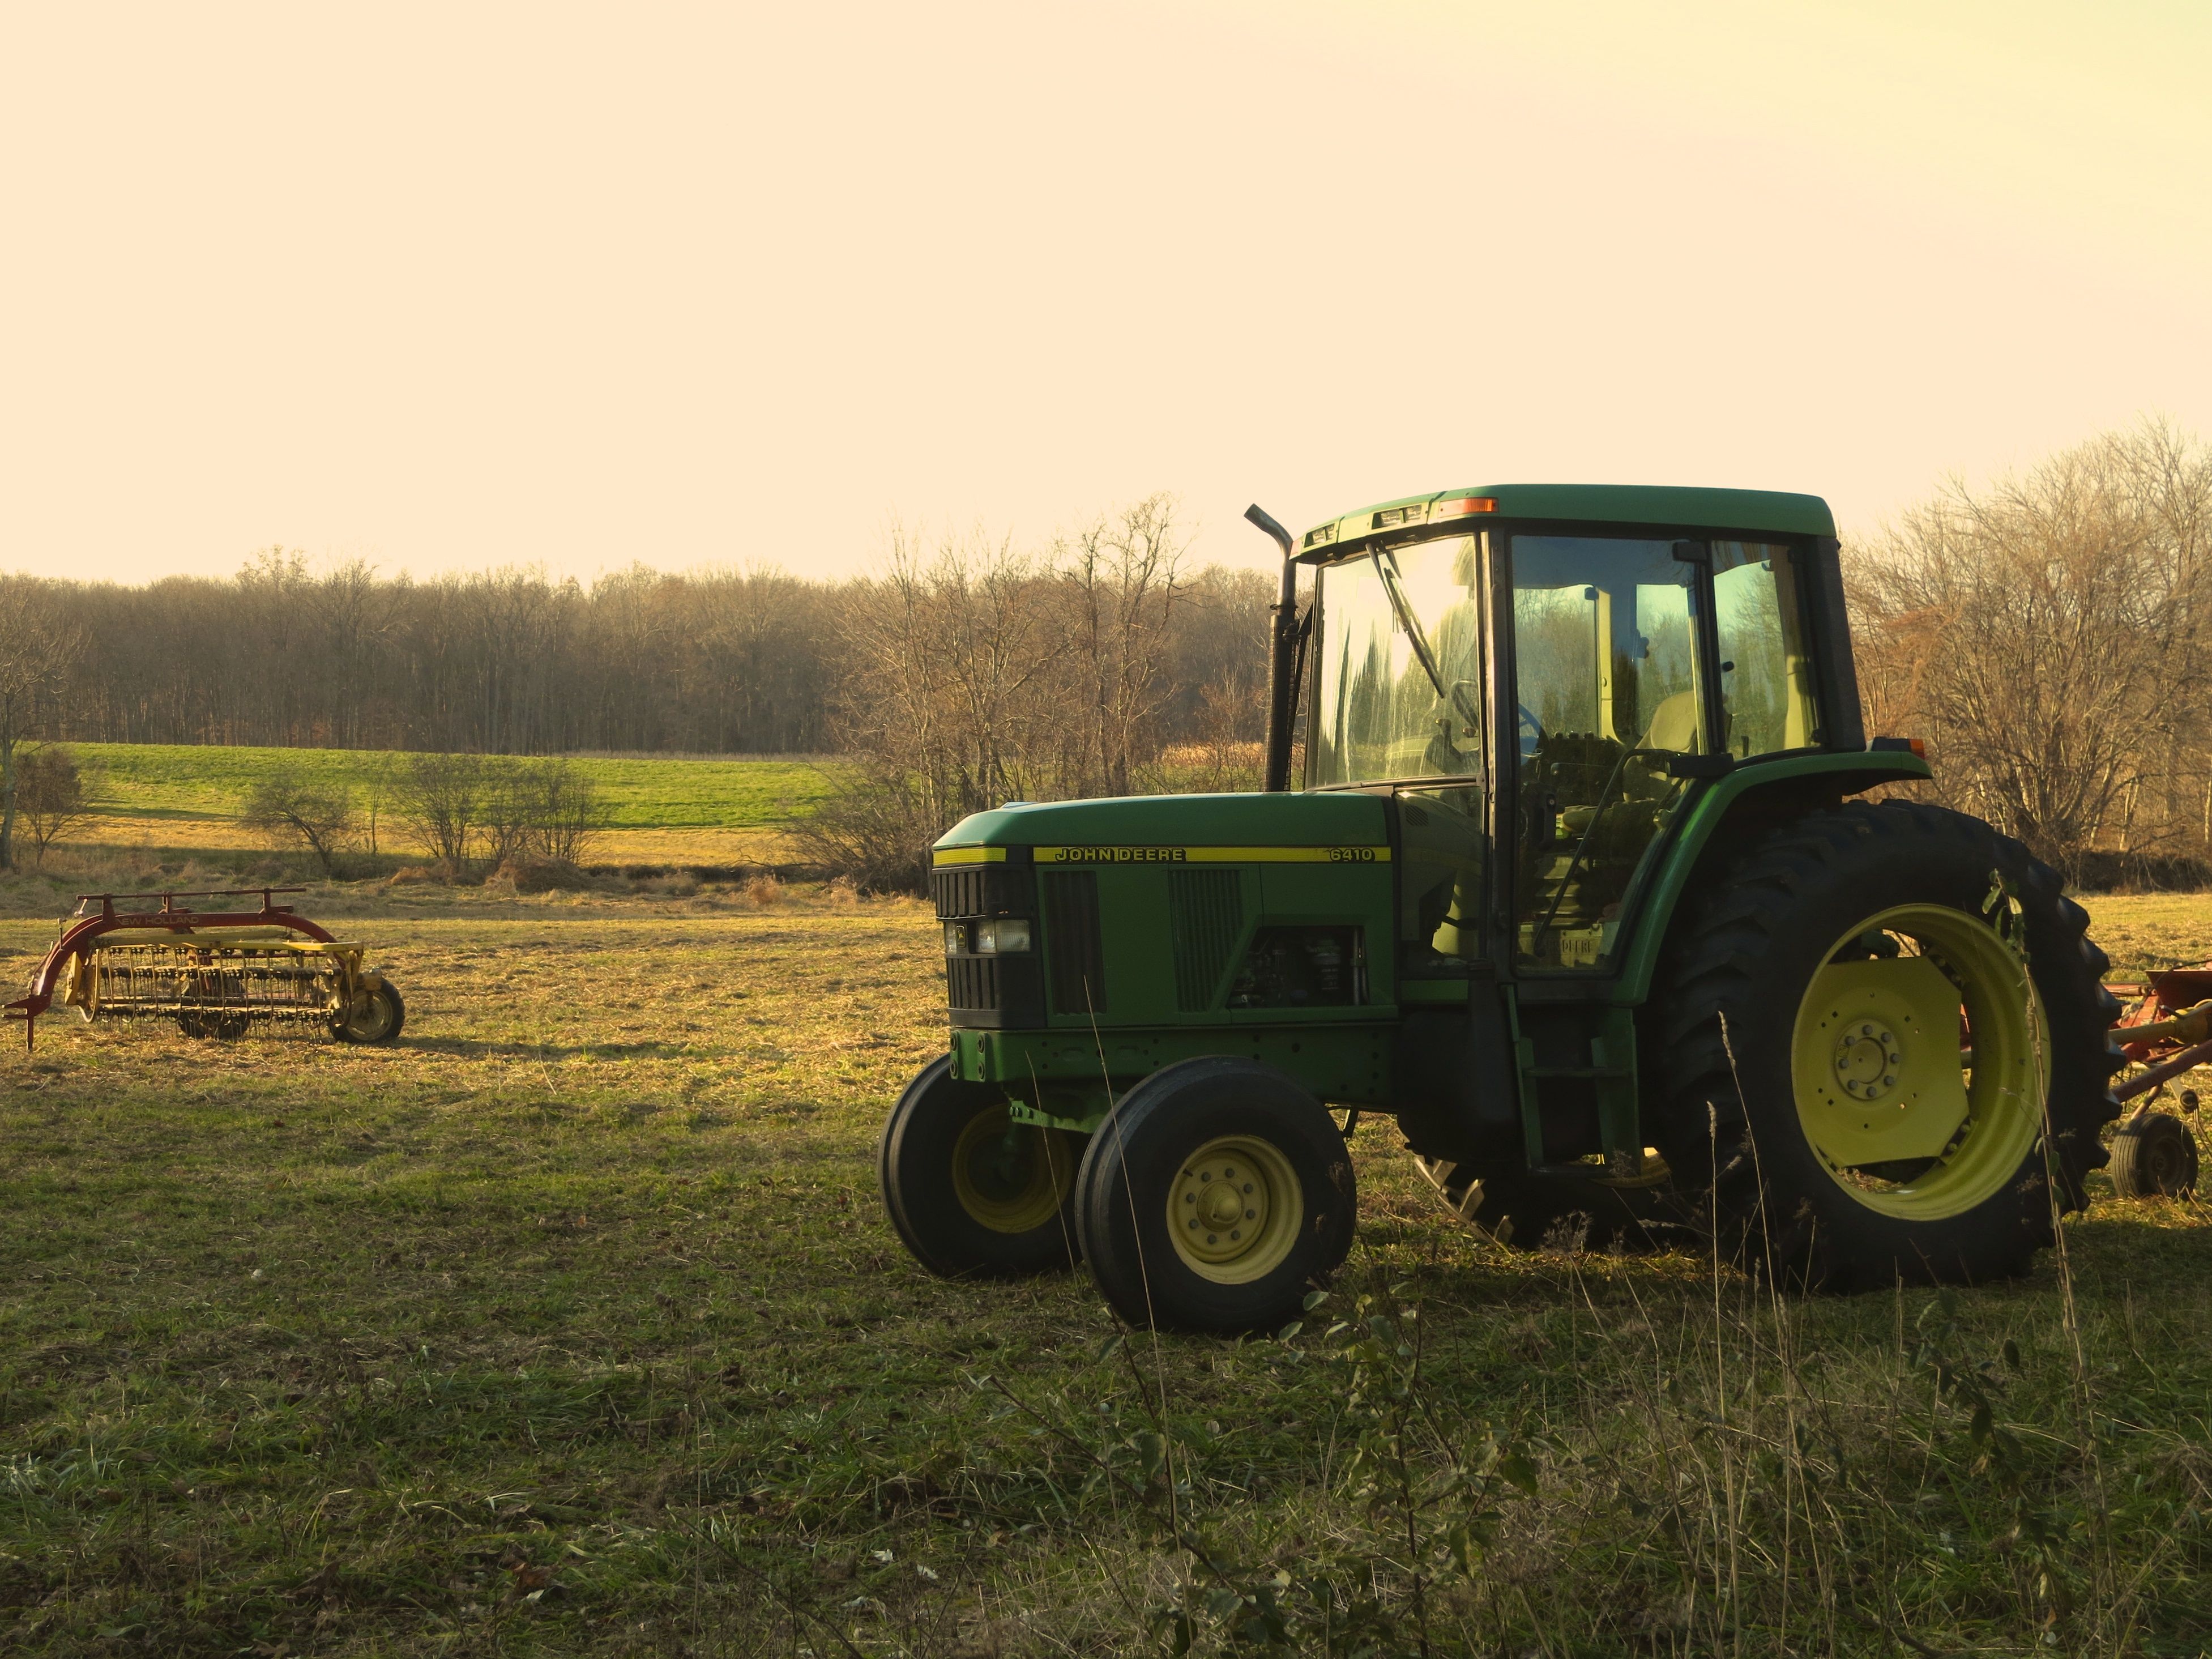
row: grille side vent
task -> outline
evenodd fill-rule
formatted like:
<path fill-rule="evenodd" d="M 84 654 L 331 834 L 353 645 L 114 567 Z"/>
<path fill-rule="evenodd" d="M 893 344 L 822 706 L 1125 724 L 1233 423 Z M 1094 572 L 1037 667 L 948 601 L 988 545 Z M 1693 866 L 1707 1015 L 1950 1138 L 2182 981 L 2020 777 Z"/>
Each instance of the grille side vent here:
<path fill-rule="evenodd" d="M 1170 871 L 1170 924 L 1178 1006 L 1182 1012 L 1195 1012 L 1208 1009 L 1242 930 L 1241 878 L 1236 870 L 1176 870 Z"/>
<path fill-rule="evenodd" d="M 1006 914 L 1031 915 L 1032 872 L 1024 866 L 987 866 L 938 869 L 932 873 L 932 889 L 938 915 L 943 920 Z"/>
<path fill-rule="evenodd" d="M 1043 873 L 1041 882 L 1051 997 L 1054 1012 L 1064 1014 L 1100 1013 L 1107 1009 L 1097 879 L 1094 872 L 1060 872 Z"/>

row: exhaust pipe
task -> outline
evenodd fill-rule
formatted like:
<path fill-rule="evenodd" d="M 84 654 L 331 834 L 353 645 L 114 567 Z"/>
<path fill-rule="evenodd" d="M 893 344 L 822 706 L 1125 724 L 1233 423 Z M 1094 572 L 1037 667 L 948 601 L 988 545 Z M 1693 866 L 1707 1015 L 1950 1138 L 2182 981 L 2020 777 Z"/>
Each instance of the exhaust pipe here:
<path fill-rule="evenodd" d="M 1288 790 L 1292 731 L 1295 717 L 1294 659 L 1297 647 L 1297 588 L 1293 537 L 1276 520 L 1255 503 L 1248 507 L 1245 518 L 1279 544 L 1283 557 L 1278 600 L 1272 609 L 1267 714 L 1263 781 L 1264 790 L 1279 793 Z"/>

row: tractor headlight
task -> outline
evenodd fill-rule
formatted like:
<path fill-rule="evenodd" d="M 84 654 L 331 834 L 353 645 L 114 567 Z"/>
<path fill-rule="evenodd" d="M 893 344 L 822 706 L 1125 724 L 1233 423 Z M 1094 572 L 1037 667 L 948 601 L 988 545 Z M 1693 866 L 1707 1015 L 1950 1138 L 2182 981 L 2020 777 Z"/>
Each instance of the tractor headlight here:
<path fill-rule="evenodd" d="M 965 924 L 958 921 L 947 921 L 943 925 L 945 953 L 948 957 L 961 954 L 965 949 Z"/>
<path fill-rule="evenodd" d="M 1000 917 L 977 923 L 975 949 L 978 954 L 1006 954 L 1026 952 L 1031 949 L 1031 923 L 1026 919 Z"/>

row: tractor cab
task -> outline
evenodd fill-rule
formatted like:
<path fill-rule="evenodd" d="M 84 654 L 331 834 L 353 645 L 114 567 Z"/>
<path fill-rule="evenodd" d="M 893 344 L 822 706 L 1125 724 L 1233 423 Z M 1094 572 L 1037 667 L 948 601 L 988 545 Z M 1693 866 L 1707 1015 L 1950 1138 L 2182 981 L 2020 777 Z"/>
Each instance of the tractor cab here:
<path fill-rule="evenodd" d="M 1641 890 L 1636 877 L 1698 781 L 1721 777 L 1738 763 L 1828 750 L 1819 662 L 1825 597 L 1840 594 L 1826 508 L 1808 498 L 1705 491 L 1551 489 L 1577 517 L 1509 517 L 1523 491 L 1499 489 L 1389 504 L 1310 531 L 1298 556 L 1316 575 L 1306 631 L 1305 787 L 1318 789 L 1389 787 L 1396 799 L 1403 852 L 1400 946 L 1407 973 L 1451 972 L 1492 954 L 1510 972 L 1603 972 L 1616 963 Z M 1632 520 L 1692 504 L 1735 526 Z M 1829 702 L 1851 705 L 1838 732 L 1856 750 L 1856 701 L 1847 678 Z"/>

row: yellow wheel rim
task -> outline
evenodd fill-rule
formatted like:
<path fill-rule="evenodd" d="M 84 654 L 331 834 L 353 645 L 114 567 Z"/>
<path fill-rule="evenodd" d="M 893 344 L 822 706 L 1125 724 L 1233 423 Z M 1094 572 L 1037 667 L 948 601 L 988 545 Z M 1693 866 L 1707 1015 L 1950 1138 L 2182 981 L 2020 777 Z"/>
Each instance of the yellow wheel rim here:
<path fill-rule="evenodd" d="M 1910 1220 L 1936 1220 L 1972 1209 L 2003 1188 L 2038 1140 L 2049 1082 L 2041 1005 L 2017 940 L 2021 926 L 2015 908 L 1993 889 L 1991 921 L 1938 905 L 1903 906 L 1872 915 L 1832 945 L 1801 1003 L 1792 1036 L 1792 1076 L 1798 1120 L 1814 1152 L 1843 1190 L 1868 1207 Z"/>
<path fill-rule="evenodd" d="M 952 1181 L 956 1195 L 966 1212 L 981 1225 L 1002 1234 L 1027 1233 L 1052 1221 L 1073 1183 L 1073 1161 L 1060 1134 L 1029 1125 L 1014 1124 L 1004 1103 L 983 1108 L 967 1121 L 957 1139 L 952 1158 Z"/>
<path fill-rule="evenodd" d="M 1286 1157 L 1271 1143 L 1252 1136 L 1227 1136 L 1206 1142 L 1185 1160 L 1171 1184 L 1167 1203 L 1169 1232 L 1183 1262 L 1201 1277 L 1222 1284 L 1243 1284 L 1266 1277 L 1289 1255 L 1303 1226 L 1304 1210 L 1302 1184 Z"/>

